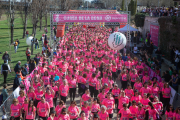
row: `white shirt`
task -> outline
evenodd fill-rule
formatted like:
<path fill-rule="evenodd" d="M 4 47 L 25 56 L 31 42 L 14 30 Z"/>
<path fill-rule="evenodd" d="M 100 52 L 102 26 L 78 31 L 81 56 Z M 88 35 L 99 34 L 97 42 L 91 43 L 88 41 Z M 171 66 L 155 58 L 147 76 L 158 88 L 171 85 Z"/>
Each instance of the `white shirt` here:
<path fill-rule="evenodd" d="M 134 53 L 137 53 L 138 48 L 136 47 L 134 47 Z"/>

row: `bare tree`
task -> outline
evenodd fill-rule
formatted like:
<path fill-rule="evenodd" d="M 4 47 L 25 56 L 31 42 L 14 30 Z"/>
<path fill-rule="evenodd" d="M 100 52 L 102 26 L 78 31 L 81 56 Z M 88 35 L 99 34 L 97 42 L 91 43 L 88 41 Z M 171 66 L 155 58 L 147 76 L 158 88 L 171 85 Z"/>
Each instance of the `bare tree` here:
<path fill-rule="evenodd" d="M 3 6 L 2 0 L 0 0 L 0 20 L 3 13 L 4 13 L 4 9 L 2 8 Z"/>
<path fill-rule="evenodd" d="M 18 12 L 20 12 L 20 16 L 22 20 L 23 28 L 23 37 L 21 38 L 25 38 L 26 33 L 27 25 L 28 16 L 29 12 L 30 0 L 21 0 L 21 2 L 19 6 L 20 11 Z"/>

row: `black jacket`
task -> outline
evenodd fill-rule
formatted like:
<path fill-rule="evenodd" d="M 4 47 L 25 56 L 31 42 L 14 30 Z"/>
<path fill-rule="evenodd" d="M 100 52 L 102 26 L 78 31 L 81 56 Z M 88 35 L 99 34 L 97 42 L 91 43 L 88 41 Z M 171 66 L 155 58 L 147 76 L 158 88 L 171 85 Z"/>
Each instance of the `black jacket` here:
<path fill-rule="evenodd" d="M 21 66 L 17 63 L 14 69 L 15 73 L 18 72 L 19 69 L 21 69 Z"/>
<path fill-rule="evenodd" d="M 20 85 L 20 81 L 19 81 L 18 77 L 15 77 L 13 87 L 13 91 Z"/>

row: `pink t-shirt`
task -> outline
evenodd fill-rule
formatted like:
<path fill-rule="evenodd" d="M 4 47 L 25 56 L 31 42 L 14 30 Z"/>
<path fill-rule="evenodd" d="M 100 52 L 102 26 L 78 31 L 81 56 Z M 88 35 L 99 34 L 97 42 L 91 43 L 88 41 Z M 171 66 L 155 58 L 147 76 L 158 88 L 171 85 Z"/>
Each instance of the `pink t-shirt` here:
<path fill-rule="evenodd" d="M 20 112 L 21 108 L 20 104 L 16 105 L 16 106 L 13 104 L 12 103 L 10 107 L 11 111 L 11 116 L 18 117 L 20 116 Z"/>
<path fill-rule="evenodd" d="M 152 92 L 151 91 L 151 90 L 148 86 L 147 88 L 143 87 L 140 89 L 140 91 L 142 96 L 143 96 L 145 92 L 147 94 Z"/>
<path fill-rule="evenodd" d="M 141 104 L 142 102 L 143 108 L 145 108 L 146 110 L 148 103 L 149 102 L 151 101 L 148 99 L 141 99 Z"/>
<path fill-rule="evenodd" d="M 43 103 L 40 101 L 37 106 L 38 109 L 39 107 L 39 116 L 44 117 L 46 117 L 48 114 L 48 110 L 50 107 L 48 102 Z"/>
<path fill-rule="evenodd" d="M 100 110 L 100 112 L 98 112 L 99 118 L 101 120 L 107 120 L 107 119 L 109 116 L 108 112 L 104 112 L 103 114 Z"/>
<path fill-rule="evenodd" d="M 59 88 L 60 92 L 61 91 L 60 95 L 63 96 L 65 96 L 65 98 L 68 94 L 69 90 L 69 86 L 67 85 L 63 86 L 65 85 L 61 85 Z"/>
<path fill-rule="evenodd" d="M 155 89 L 153 86 L 151 91 L 152 93 L 151 97 L 158 96 L 159 88 L 157 86 Z"/>
<path fill-rule="evenodd" d="M 63 108 L 67 108 L 66 107 L 64 104 L 61 108 L 58 104 L 55 109 L 57 117 L 58 116 L 59 117 L 61 113 L 61 111 Z"/>
<path fill-rule="evenodd" d="M 104 93 L 105 94 L 100 93 L 98 96 L 98 97 L 101 103 L 105 98 L 106 94 Z"/>
<path fill-rule="evenodd" d="M 70 80 L 68 81 L 69 85 L 69 88 L 76 88 L 76 79 L 72 80 Z"/>
<path fill-rule="evenodd" d="M 54 95 L 50 94 L 49 96 L 49 94 L 45 94 L 45 98 L 46 102 L 48 102 L 51 109 L 53 106 L 53 99 Z"/>
<path fill-rule="evenodd" d="M 35 96 L 35 93 L 33 92 L 29 92 L 27 95 L 29 99 L 30 100 L 34 100 Z"/>
<path fill-rule="evenodd" d="M 173 120 L 173 118 L 174 112 L 170 111 L 168 112 L 167 110 L 165 113 L 165 116 L 166 114 L 168 119 L 165 120 Z"/>
<path fill-rule="evenodd" d="M 120 93 L 120 89 L 119 88 L 117 89 L 112 89 L 112 93 L 115 97 L 115 99 L 118 99 L 118 97 Z"/>
<path fill-rule="evenodd" d="M 128 90 L 130 89 L 125 89 L 125 93 L 128 98 L 131 99 L 131 98 L 134 94 L 133 89 Z"/>
<path fill-rule="evenodd" d="M 170 98 L 171 93 L 171 89 L 169 88 L 164 88 L 166 89 L 162 88 L 162 93 L 163 91 L 165 95 L 162 96 L 165 98 Z"/>
<path fill-rule="evenodd" d="M 141 95 L 137 95 L 139 96 L 132 96 L 131 101 L 135 100 L 137 104 L 138 103 L 140 102 L 142 98 Z"/>
<path fill-rule="evenodd" d="M 41 98 L 44 94 L 44 92 L 42 91 L 40 92 L 35 92 L 36 98 L 37 100 L 41 100 Z"/>
<path fill-rule="evenodd" d="M 90 78 L 89 83 L 89 85 L 95 87 L 97 82 L 97 78 Z"/>
<path fill-rule="evenodd" d="M 141 79 L 143 79 L 143 83 L 148 82 L 149 79 L 150 81 L 150 77 L 148 75 L 147 77 L 145 76 Z"/>
<path fill-rule="evenodd" d="M 127 81 L 127 74 L 122 74 L 122 81 Z"/>
<path fill-rule="evenodd" d="M 18 99 L 20 107 L 21 105 L 21 108 L 24 103 L 24 99 L 25 101 L 26 96 L 21 97 L 20 95 L 17 99 Z"/>
<path fill-rule="evenodd" d="M 34 112 L 36 111 L 36 107 L 33 108 L 33 112 L 32 109 L 32 107 L 29 108 L 29 109 L 28 111 L 28 106 L 25 110 L 26 112 L 26 119 L 35 119 L 35 115 Z"/>
<path fill-rule="evenodd" d="M 138 109 L 136 113 L 136 115 L 138 120 L 144 120 L 145 110 L 143 108 L 140 110 Z"/>
<path fill-rule="evenodd" d="M 118 109 L 121 109 L 123 106 L 123 104 L 129 104 L 129 98 L 127 96 L 123 97 L 121 96 L 119 99 L 119 104 Z"/>
<path fill-rule="evenodd" d="M 133 107 L 134 106 L 130 106 L 129 109 L 131 112 L 131 118 L 135 117 L 137 112 L 138 108 L 137 106 Z"/>
<path fill-rule="evenodd" d="M 120 108 L 119 114 L 121 114 L 121 120 L 129 120 L 131 113 L 132 112 L 128 109 L 125 110 L 123 107 L 121 110 Z"/>
<path fill-rule="evenodd" d="M 90 98 L 90 94 L 83 94 L 82 97 L 83 101 L 88 101 Z"/>
<path fill-rule="evenodd" d="M 46 85 L 50 84 L 49 76 L 43 76 L 42 79 L 44 83 L 44 85 Z"/>
<path fill-rule="evenodd" d="M 107 111 L 110 115 L 111 114 L 113 113 L 114 105 L 115 104 L 114 99 L 109 99 L 107 98 L 103 100 L 102 104 L 106 106 L 107 107 Z"/>
<path fill-rule="evenodd" d="M 76 105 L 75 107 L 69 106 L 68 110 L 69 112 L 70 119 L 76 119 L 78 116 L 79 109 Z"/>
<path fill-rule="evenodd" d="M 64 115 L 60 114 L 62 115 L 59 116 L 60 120 L 62 119 L 63 120 L 70 120 L 70 116 L 68 114 Z"/>
<path fill-rule="evenodd" d="M 142 83 L 141 82 L 139 83 L 136 82 L 134 85 L 134 88 L 139 91 L 140 91 L 140 90 L 142 87 Z"/>
<path fill-rule="evenodd" d="M 100 105 L 96 103 L 97 104 L 92 104 L 91 111 L 92 112 L 98 112 L 100 109 Z"/>
<path fill-rule="evenodd" d="M 135 82 L 138 76 L 137 74 L 132 74 L 130 75 L 131 79 L 131 82 Z"/>
<path fill-rule="evenodd" d="M 156 110 L 154 109 L 149 109 L 148 113 L 149 111 L 149 119 L 152 118 L 154 119 L 152 120 L 156 120 Z"/>
<path fill-rule="evenodd" d="M 89 118 L 90 107 L 89 106 L 87 107 L 82 107 L 81 110 L 85 112 L 86 119 L 87 118 Z"/>

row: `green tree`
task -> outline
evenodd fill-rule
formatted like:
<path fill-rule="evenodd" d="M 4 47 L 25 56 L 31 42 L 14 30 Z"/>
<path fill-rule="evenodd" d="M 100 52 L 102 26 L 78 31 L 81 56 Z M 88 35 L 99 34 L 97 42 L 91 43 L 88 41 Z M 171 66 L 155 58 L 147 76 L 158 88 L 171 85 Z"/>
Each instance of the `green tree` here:
<path fill-rule="evenodd" d="M 125 11 L 125 2 L 126 1 L 122 0 L 122 7 L 121 5 L 122 11 Z"/>

